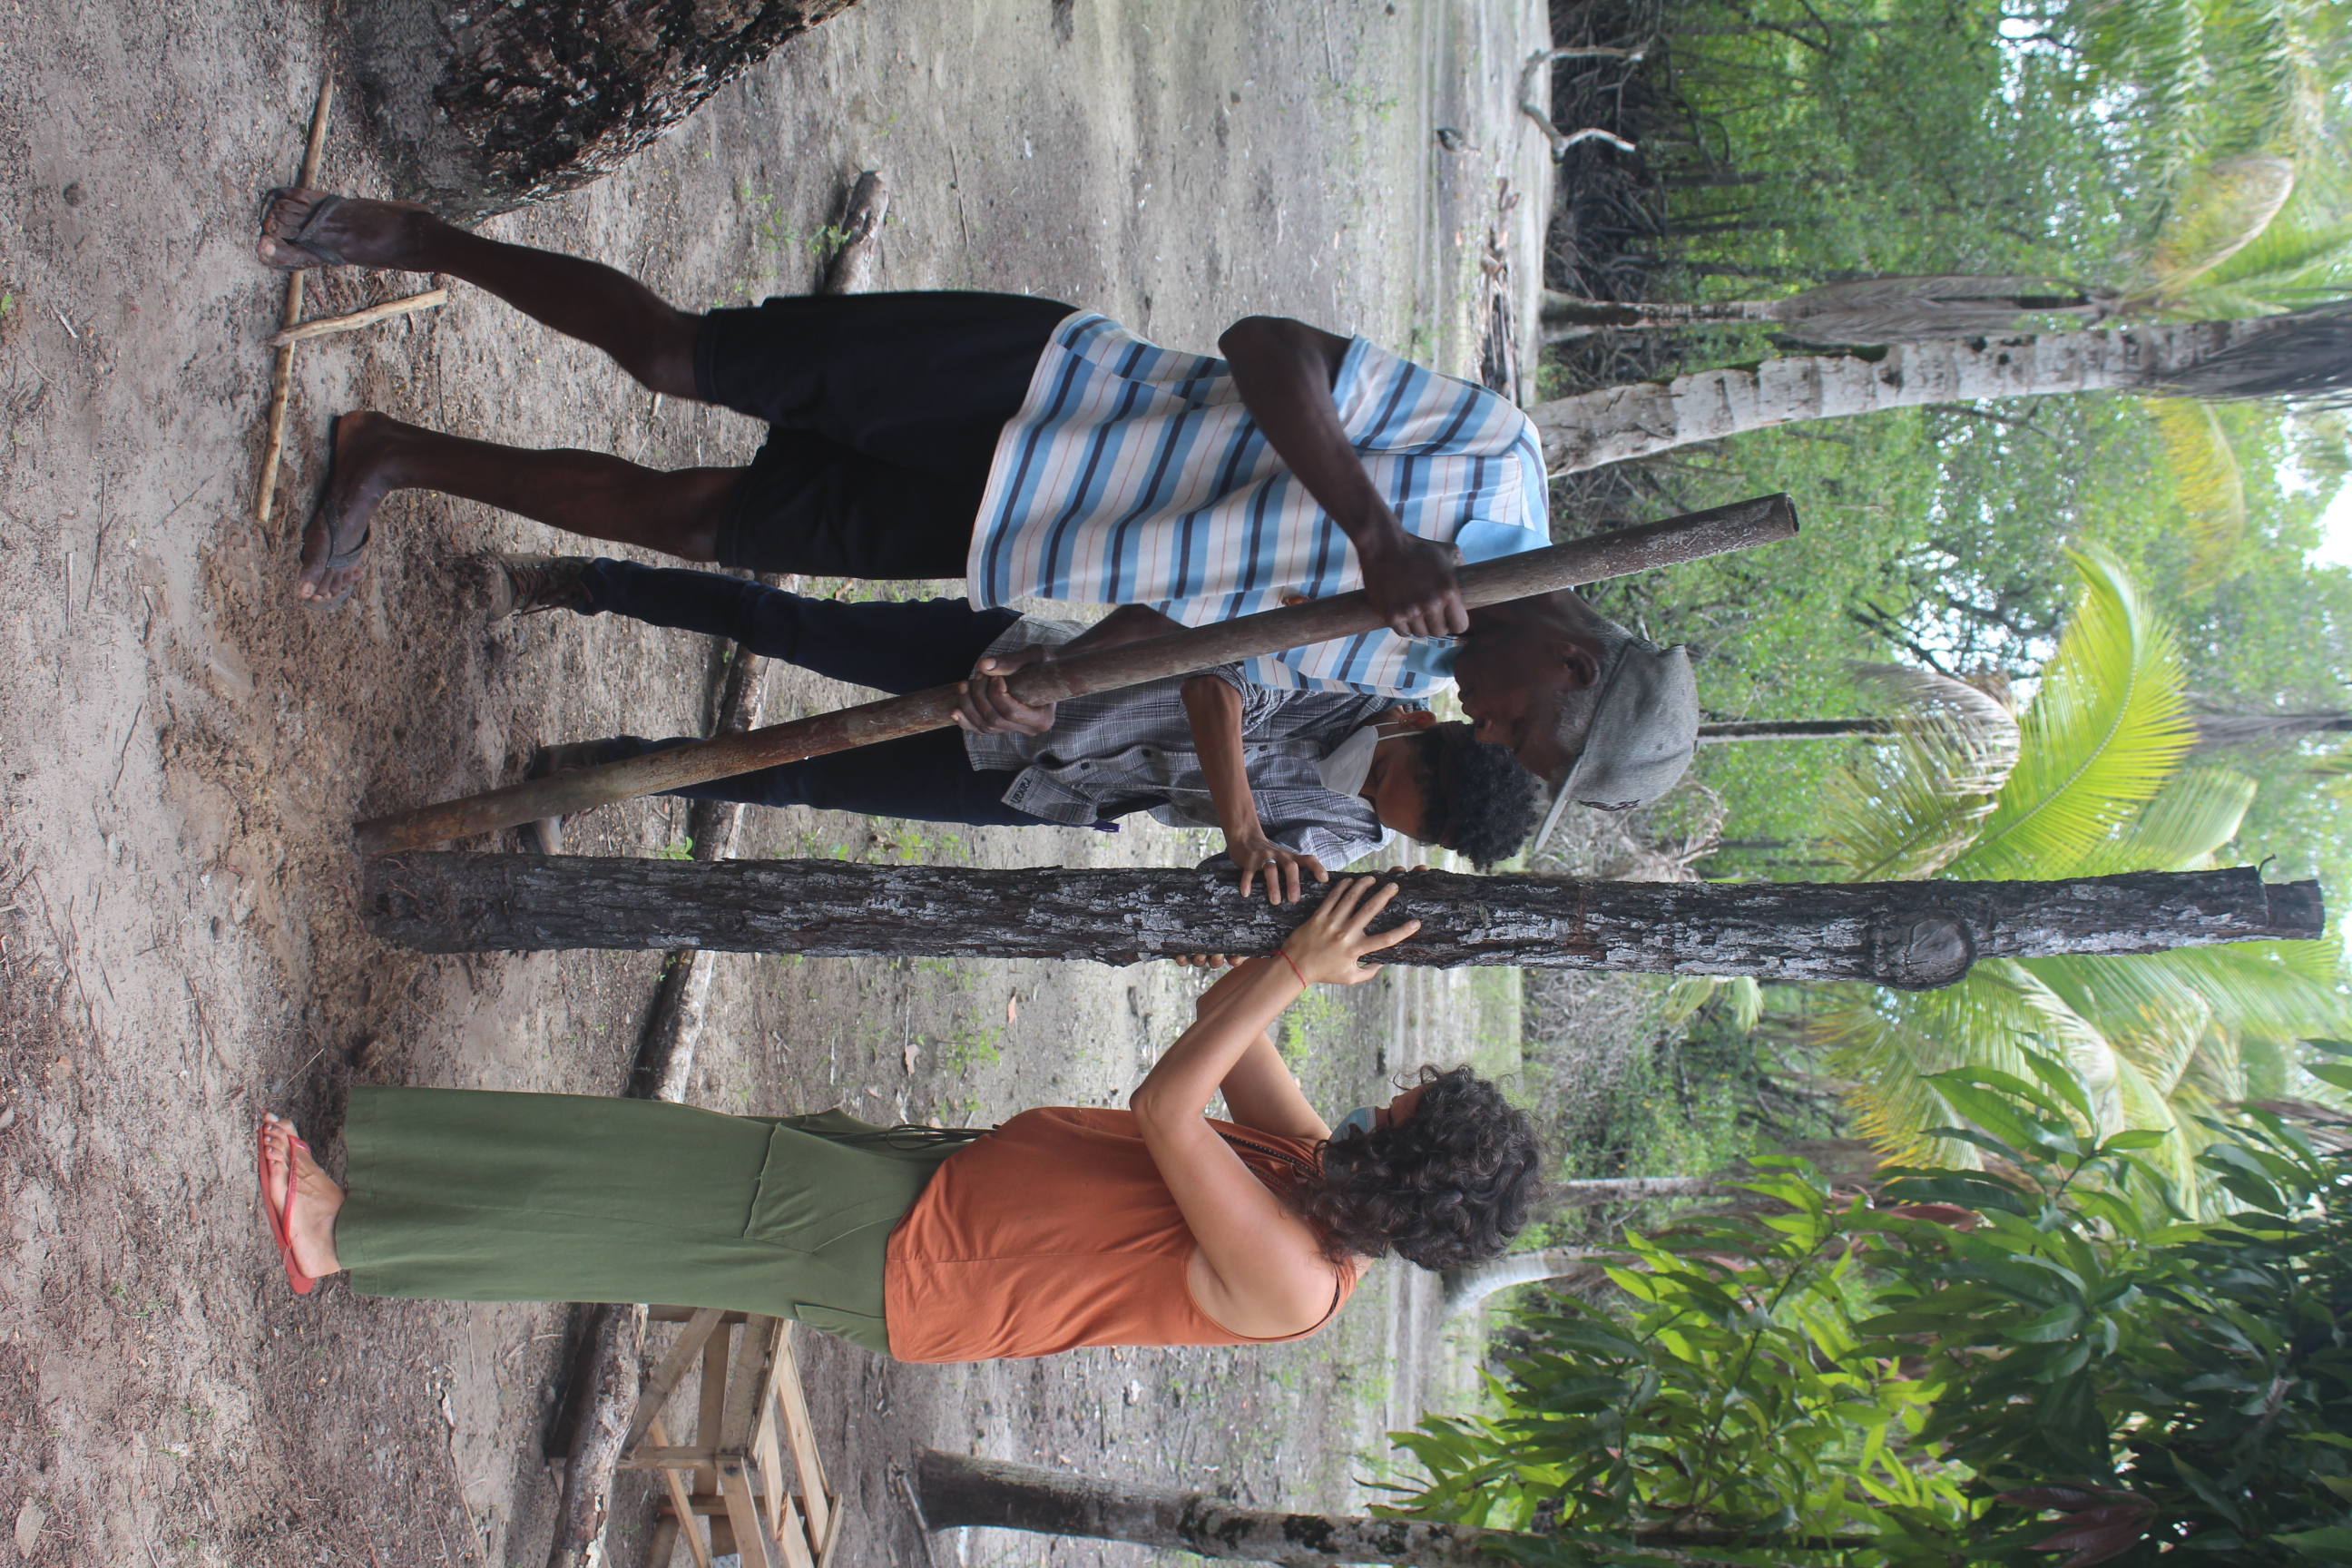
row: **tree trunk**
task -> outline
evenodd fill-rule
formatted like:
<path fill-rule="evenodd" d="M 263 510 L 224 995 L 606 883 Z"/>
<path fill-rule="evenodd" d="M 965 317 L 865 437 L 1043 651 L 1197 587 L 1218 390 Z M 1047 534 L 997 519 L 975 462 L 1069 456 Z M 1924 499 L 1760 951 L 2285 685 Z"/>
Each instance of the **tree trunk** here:
<path fill-rule="evenodd" d="M 1305 1568 L 1365 1563 L 1407 1568 L 1468 1568 L 1498 1563 L 1514 1549 L 1554 1561 L 1559 1539 L 1515 1531 L 1368 1517 L 1273 1512 L 1241 1509 L 1213 1496 L 1069 1475 L 1016 1463 L 925 1450 L 919 1458 L 912 1487 L 919 1514 L 929 1531 L 975 1526 L 1124 1542 L 1221 1560 L 1266 1562 Z M 1716 1547 L 1844 1551 L 1873 1545 L 1871 1537 L 1776 1537 L 1762 1531 L 1697 1528 L 1630 1532 L 1643 1554 L 1668 1563 L 1706 1562 L 1683 1549 Z"/>
<path fill-rule="evenodd" d="M 1546 1279 L 1570 1279 L 1580 1284 L 1598 1282 L 1605 1263 L 1625 1261 L 1628 1256 L 1621 1250 L 1562 1247 L 1508 1254 L 1475 1265 L 1443 1273 L 1442 1315 L 1449 1318 L 1475 1310 L 1487 1298 L 1502 1290 Z M 1712 1188 L 1714 1184 L 1698 1184 Z"/>
<path fill-rule="evenodd" d="M 351 13 L 352 58 L 370 125 L 392 170 L 395 195 L 425 202 L 454 221 L 471 222 L 590 184 L 662 135 L 718 89 L 788 40 L 846 8 L 854 0 L 368 0 Z"/>
<path fill-rule="evenodd" d="M 1548 465 L 1555 473 L 1580 471 L 1773 426 L 1934 404 L 2108 390 L 2158 390 L 2187 376 L 2206 361 L 2294 325 L 2297 316 L 2143 327 L 2119 331 L 1969 338 L 1911 343 L 1869 353 L 1803 356 L 1678 376 L 1664 384 L 1647 383 L 1609 387 L 1536 405 L 1528 411 L 1542 436 Z"/>
<path fill-rule="evenodd" d="M 2315 712 L 2289 714 L 2198 714 L 2192 720 L 2197 733 L 2192 753 L 2208 753 L 2235 746 L 2290 742 L 2313 734 L 2352 732 L 2352 712 Z M 1895 732 L 1895 723 L 1885 719 L 1851 718 L 1832 720 L 1790 721 L 1757 721 L 1708 723 L 1698 726 L 1698 745 L 1765 741 L 1830 741 L 1880 738 Z"/>
<path fill-rule="evenodd" d="M 421 852 L 363 864 L 363 914 L 376 936 L 423 952 L 703 948 L 833 956 L 1059 957 L 1119 963 L 1176 954 L 1270 952 L 1305 916 L 1315 898 L 1281 908 L 1237 897 L 1229 879 L 1188 869 L 994 869 L 769 860 L 699 864 L 665 859 Z M 2134 874 L 2053 882 L 1610 883 L 1538 877 L 1410 873 L 1389 916 L 1421 920 L 1423 928 L 1386 961 L 1444 967 L 1477 964 L 1751 976 L 1776 981 L 1863 980 L 1917 989 L 1955 982 L 1976 958 L 2158 951 L 2218 942 L 2322 935 L 2318 884 L 2264 885 L 2253 868 L 2217 871 Z"/>
<path fill-rule="evenodd" d="M 2284 714 L 2198 714 L 2193 717 L 2197 736 L 2192 753 L 2206 753 L 2237 745 L 2285 744 L 2313 734 L 2352 732 L 2352 713 L 2334 711 Z"/>
<path fill-rule="evenodd" d="M 922 1521 L 930 1531 L 975 1526 L 1126 1542 L 1216 1559 L 1266 1562 L 1312 1568 L 1349 1563 L 1393 1564 L 1400 1568 L 1466 1568 L 1496 1561 L 1483 1550 L 1484 1542 L 1538 1543 L 1540 1538 L 1455 1526 L 1344 1516 L 1277 1513 L 1240 1509 L 1213 1496 L 1071 1476 L 1024 1465 L 926 1450 L 918 1461 L 915 1489 Z"/>
<path fill-rule="evenodd" d="M 609 1508 L 611 1488 L 640 1376 L 639 1359 L 646 1311 L 645 1305 L 600 1305 L 587 1309 L 591 1317 L 582 1353 L 579 1413 L 568 1454 L 557 1521 L 548 1558 L 548 1568 L 591 1568 L 601 1560 L 601 1543 Z"/>

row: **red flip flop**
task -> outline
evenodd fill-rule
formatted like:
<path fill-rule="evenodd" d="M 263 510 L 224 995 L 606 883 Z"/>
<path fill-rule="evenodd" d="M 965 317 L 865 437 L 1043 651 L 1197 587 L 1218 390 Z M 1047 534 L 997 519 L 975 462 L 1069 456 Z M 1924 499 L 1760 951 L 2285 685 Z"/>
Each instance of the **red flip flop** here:
<path fill-rule="evenodd" d="M 299 1295 L 309 1295 L 315 1286 L 317 1279 L 303 1273 L 297 1265 L 290 1236 L 290 1214 L 295 1193 L 294 1152 L 309 1152 L 308 1144 L 289 1131 L 286 1184 L 281 1204 L 272 1204 L 267 1175 L 267 1147 L 268 1129 L 266 1125 L 258 1132 L 257 1144 L 257 1172 L 264 1211 L 280 1256 L 291 1289 Z"/>

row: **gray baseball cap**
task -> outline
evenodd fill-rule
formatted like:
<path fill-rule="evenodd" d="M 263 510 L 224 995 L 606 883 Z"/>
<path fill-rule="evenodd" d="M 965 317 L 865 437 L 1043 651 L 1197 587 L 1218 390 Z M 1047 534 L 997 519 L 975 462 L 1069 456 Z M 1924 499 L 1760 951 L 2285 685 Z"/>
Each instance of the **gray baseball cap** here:
<path fill-rule="evenodd" d="M 1581 752 L 1558 787 L 1579 804 L 1611 811 L 1629 809 L 1662 796 L 1683 776 L 1696 753 L 1699 713 L 1695 678 L 1686 649 L 1681 646 L 1662 648 L 1634 637 L 1626 643 L 1601 684 Z"/>

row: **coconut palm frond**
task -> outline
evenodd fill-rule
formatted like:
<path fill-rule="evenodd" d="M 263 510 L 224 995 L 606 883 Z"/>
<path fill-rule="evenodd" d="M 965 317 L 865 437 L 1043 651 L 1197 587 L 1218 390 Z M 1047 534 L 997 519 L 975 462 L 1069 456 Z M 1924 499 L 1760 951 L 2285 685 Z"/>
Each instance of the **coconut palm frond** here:
<path fill-rule="evenodd" d="M 1894 698 L 1900 711 L 1888 721 L 1894 743 L 1875 747 L 1832 780 L 1825 796 L 1822 832 L 1827 848 L 1857 880 L 1907 879 L 1931 875 L 1969 847 L 2017 760 L 2020 735 L 2016 718 L 1999 700 L 1951 678 L 1904 667 L 1856 666 L 1853 673 Z"/>
<path fill-rule="evenodd" d="M 1822 1048 L 1823 1068 L 1844 1083 L 1843 1098 L 1853 1118 L 1854 1133 L 1897 1161 L 1915 1162 L 1932 1157 L 1938 1162 L 1972 1166 L 1978 1163 L 1973 1147 L 1928 1140 L 1928 1129 L 1959 1124 L 1963 1120 L 1925 1076 L 1969 1063 L 1976 1052 L 1954 1043 L 1967 1038 L 1954 1028 L 1962 994 L 1979 984 L 1973 974 L 1954 986 L 1927 993 L 1899 993 L 1859 985 L 1832 985 L 1814 993 L 1807 1016 L 1809 1037 Z"/>
<path fill-rule="evenodd" d="M 2243 481 L 2234 447 L 2213 408 L 2204 403 L 2161 397 L 2147 404 L 2159 433 L 2166 463 L 2184 513 L 2192 552 L 2185 575 L 2191 591 L 2212 585 L 2227 577 L 2244 537 L 2247 513 Z"/>
<path fill-rule="evenodd" d="M 2352 291 L 2352 216 L 2338 211 L 2307 213 L 2298 202 L 2243 248 L 2173 295 L 2172 315 L 2206 319 L 2273 314 L 2298 304 L 2321 304 Z"/>
<path fill-rule="evenodd" d="M 2083 955 L 2019 961 L 2021 966 L 2104 1034 L 2129 1034 L 2149 1017 L 2185 1015 L 2194 1006 L 2205 1009 L 2216 1026 L 2234 1033 L 2276 1038 L 2337 1037 L 2352 1025 L 2352 1000 L 2345 994 L 2340 946 L 2333 942 L 2231 944 L 2137 955 Z"/>
<path fill-rule="evenodd" d="M 2216 853 L 2234 838 L 2257 791 L 2253 781 L 2229 769 L 2207 766 L 2183 770 L 2167 782 L 2155 799 L 2108 838 L 2071 865 L 2048 870 L 2049 876 L 2096 876 L 2144 870 L 2187 870 L 2207 868 Z"/>
<path fill-rule="evenodd" d="M 2020 757 L 1974 845 L 1948 866 L 1944 874 L 1970 880 L 2048 876 L 2052 867 L 2074 865 L 2108 839 L 2157 795 L 2195 738 L 2185 701 L 2183 673 L 2170 628 L 2144 600 L 2113 557 L 2098 550 L 2070 552 L 2085 585 L 2052 659 L 2042 668 L 2041 689 L 2022 717 Z"/>
<path fill-rule="evenodd" d="M 2285 207 L 2297 182 L 2295 165 L 2287 158 L 2260 153 L 2219 161 L 2192 172 L 2153 247 L 2147 264 L 2155 294 L 2160 299 L 2172 297 L 2246 248 L 2264 233 Z"/>
<path fill-rule="evenodd" d="M 2211 400 L 2284 399 L 2315 406 L 2352 405 L 2352 303 L 2330 302 L 2274 316 L 2265 329 L 2190 367 L 2154 391 Z"/>

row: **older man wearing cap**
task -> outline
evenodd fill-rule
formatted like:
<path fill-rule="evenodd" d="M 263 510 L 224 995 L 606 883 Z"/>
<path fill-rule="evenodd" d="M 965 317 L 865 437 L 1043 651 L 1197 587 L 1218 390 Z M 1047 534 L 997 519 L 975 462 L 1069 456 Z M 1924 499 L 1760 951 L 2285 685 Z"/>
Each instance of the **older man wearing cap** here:
<path fill-rule="evenodd" d="M 1034 596 L 1123 606 L 1073 649 L 1363 587 L 1388 627 L 1252 661 L 1247 677 L 1261 685 L 1424 698 L 1458 676 L 1479 740 L 1510 743 L 1531 772 L 1617 805 L 1650 798 L 1676 774 L 1696 737 L 1687 669 L 1594 615 L 1570 593 L 1472 616 L 1460 599 L 1454 567 L 1548 544 L 1548 482 L 1537 432 L 1507 397 L 1284 317 L 1249 316 L 1221 335 L 1219 359 L 1157 347 L 1097 314 L 1026 295 L 942 292 L 779 298 L 754 308 L 684 312 L 610 267 L 467 234 L 418 206 L 291 189 L 272 193 L 257 249 L 270 267 L 360 266 L 446 273 L 479 286 L 554 329 L 602 349 L 653 392 L 732 407 L 769 426 L 750 465 L 656 471 L 600 452 L 501 447 L 356 411 L 334 423 L 326 479 L 304 533 L 298 596 L 331 607 L 359 581 L 381 501 L 404 488 L 458 494 L 584 535 L 758 571 L 871 578 L 963 577 L 977 609 Z M 1028 728 L 1034 715 L 1008 712 L 981 680 L 965 718 L 973 729 Z"/>

